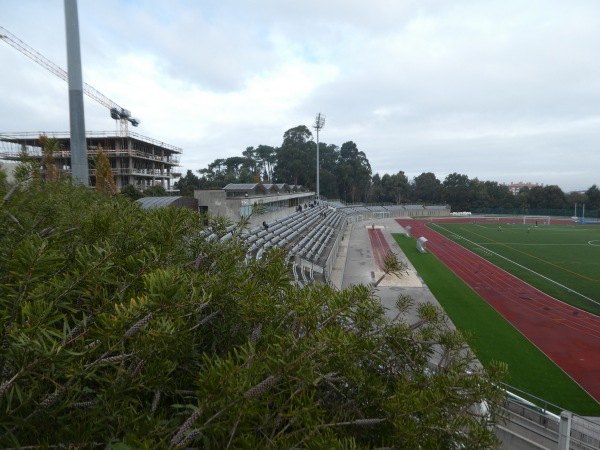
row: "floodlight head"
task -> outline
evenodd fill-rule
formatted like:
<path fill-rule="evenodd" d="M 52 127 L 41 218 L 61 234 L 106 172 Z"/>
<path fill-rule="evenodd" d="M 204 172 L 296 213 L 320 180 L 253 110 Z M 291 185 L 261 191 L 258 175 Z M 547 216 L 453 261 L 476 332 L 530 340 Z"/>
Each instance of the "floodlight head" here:
<path fill-rule="evenodd" d="M 315 122 L 313 126 L 317 131 L 323 128 L 325 124 L 325 115 L 318 113 L 316 117 Z"/>

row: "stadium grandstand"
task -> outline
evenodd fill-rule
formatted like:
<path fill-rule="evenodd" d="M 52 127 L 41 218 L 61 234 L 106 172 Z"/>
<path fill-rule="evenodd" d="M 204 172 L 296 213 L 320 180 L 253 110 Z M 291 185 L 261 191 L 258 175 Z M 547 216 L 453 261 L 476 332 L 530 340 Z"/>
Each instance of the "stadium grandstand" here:
<path fill-rule="evenodd" d="M 260 259 L 268 249 L 276 247 L 285 250 L 296 283 L 301 286 L 315 282 L 332 284 L 330 276 L 341 238 L 348 224 L 370 220 L 403 217 L 434 217 L 447 216 L 451 210 L 445 205 L 434 206 L 422 205 L 347 205 L 340 201 L 315 200 L 315 193 L 299 185 L 250 183 L 246 184 L 229 184 L 222 189 L 194 191 L 194 198 L 176 197 L 148 197 L 137 200 L 141 207 L 148 208 L 169 206 L 195 208 L 214 217 L 225 216 L 235 223 L 245 220 L 246 228 L 230 227 L 220 236 L 209 231 L 207 238 L 226 240 L 237 237 L 247 245 L 247 259 L 254 258 Z"/>

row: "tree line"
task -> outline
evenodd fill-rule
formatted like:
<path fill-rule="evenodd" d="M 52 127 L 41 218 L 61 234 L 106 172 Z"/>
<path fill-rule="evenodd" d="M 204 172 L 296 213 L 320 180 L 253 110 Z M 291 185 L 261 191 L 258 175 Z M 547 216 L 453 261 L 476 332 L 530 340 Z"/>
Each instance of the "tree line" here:
<path fill-rule="evenodd" d="M 494 181 L 483 181 L 476 178 L 470 179 L 466 174 L 451 173 L 442 181 L 437 178 L 434 173 L 427 172 L 415 177 L 410 182 L 403 172 L 393 175 L 386 174 L 381 177 L 377 174 L 373 175 L 369 201 L 400 203 L 412 202 L 421 203 L 441 203 L 450 205 L 453 211 L 502 210 L 524 211 L 529 210 L 555 210 L 574 211 L 576 203 L 580 213 L 583 203 L 590 213 L 600 211 L 600 189 L 594 184 L 584 192 L 563 192 L 559 186 L 553 185 L 527 187 L 523 188 L 516 194 L 512 194 L 508 186 Z"/>
<path fill-rule="evenodd" d="M 316 158 L 317 146 L 309 129 L 304 124 L 284 132 L 283 141 L 280 147 L 261 145 L 257 147 L 247 147 L 240 157 L 220 158 L 215 160 L 206 167 L 197 171 L 198 175 L 189 170 L 175 185 L 183 195 L 193 195 L 193 189 L 219 189 L 230 183 L 286 183 L 292 185 L 302 185 L 312 190 L 316 190 Z M 320 194 L 328 198 L 345 198 L 349 202 L 362 202 L 366 200 L 372 183 L 372 169 L 364 152 L 359 150 L 355 142 L 349 141 L 339 146 L 320 142 L 319 147 L 320 165 L 319 180 Z"/>
<path fill-rule="evenodd" d="M 507 186 L 494 181 L 484 181 L 454 172 L 441 181 L 433 172 L 425 172 L 410 180 L 403 171 L 391 174 L 373 174 L 367 155 L 358 149 L 356 143 L 349 141 L 340 146 L 320 142 L 319 147 L 320 167 L 319 176 L 320 194 L 329 199 L 340 199 L 348 203 L 390 203 L 395 204 L 418 203 L 432 204 L 437 203 L 449 204 L 453 211 L 470 211 L 474 209 L 568 209 L 585 203 L 588 210 L 600 210 L 600 190 L 595 184 L 585 192 L 564 192 L 556 185 L 540 186 L 522 189 L 517 195 L 513 195 Z M 293 185 L 299 184 L 316 191 L 316 144 L 308 127 L 301 125 L 285 131 L 281 147 L 262 145 L 246 148 L 240 156 L 216 159 L 205 168 L 197 170 L 197 175 L 190 170 L 175 185 L 182 195 L 192 196 L 195 189 L 220 189 L 230 183 L 285 183 Z"/>

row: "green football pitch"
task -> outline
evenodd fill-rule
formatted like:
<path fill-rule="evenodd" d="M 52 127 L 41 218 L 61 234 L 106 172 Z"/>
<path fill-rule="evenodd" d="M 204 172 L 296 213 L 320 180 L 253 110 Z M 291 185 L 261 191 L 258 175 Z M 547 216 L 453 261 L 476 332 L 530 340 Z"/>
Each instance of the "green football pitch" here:
<path fill-rule="evenodd" d="M 518 389 L 519 394 L 541 406 L 547 402 L 561 406 L 551 411 L 558 413 L 564 409 L 586 416 L 600 416 L 600 404 L 590 396 L 562 370 L 536 347 L 505 319 L 432 254 L 422 254 L 417 251 L 414 239 L 409 239 L 397 233 L 394 238 L 456 327 L 469 336 L 469 344 L 482 364 L 487 367 L 493 361 L 501 361 L 508 364 L 510 375 L 505 381 L 509 390 Z"/>
<path fill-rule="evenodd" d="M 514 219 L 514 223 L 503 218 L 501 222 L 497 221 L 477 221 L 458 223 L 439 221 L 428 224 L 431 228 L 544 292 L 562 301 L 600 316 L 600 226 L 575 224 L 563 225 L 543 225 L 537 226 L 519 223 L 523 219 Z"/>

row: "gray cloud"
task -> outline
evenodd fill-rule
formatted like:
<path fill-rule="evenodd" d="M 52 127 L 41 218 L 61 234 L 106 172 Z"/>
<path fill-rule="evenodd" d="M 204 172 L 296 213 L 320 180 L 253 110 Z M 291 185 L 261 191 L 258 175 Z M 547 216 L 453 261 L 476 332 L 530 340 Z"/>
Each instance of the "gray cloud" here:
<path fill-rule="evenodd" d="M 351 139 L 367 154 L 375 173 L 403 171 L 413 176 L 430 171 L 442 179 L 451 172 L 503 182 L 521 180 L 560 185 L 564 190 L 583 189 L 600 182 L 595 169 L 600 162 L 597 150 L 600 143 L 600 62 L 596 57 L 600 33 L 595 20 L 600 16 L 600 4 L 592 0 L 574 2 L 546 1 L 378 1 L 283 2 L 271 0 L 216 2 L 140 0 L 79 1 L 84 75 L 96 88 L 141 117 L 140 132 L 184 148 L 183 168 L 200 169 L 218 157 L 239 155 L 247 145 L 279 145 L 285 129 L 301 124 L 310 125 L 317 111 L 328 115 L 322 140 L 340 145 Z M 68 118 L 61 105 L 65 102 L 59 81 L 5 45 L 0 46 L 0 131 L 25 131 L 68 126 Z M 0 4 L 1 24 L 61 66 L 65 63 L 62 1 L 26 0 Z M 112 129 L 102 107 L 85 101 L 88 129 Z"/>

